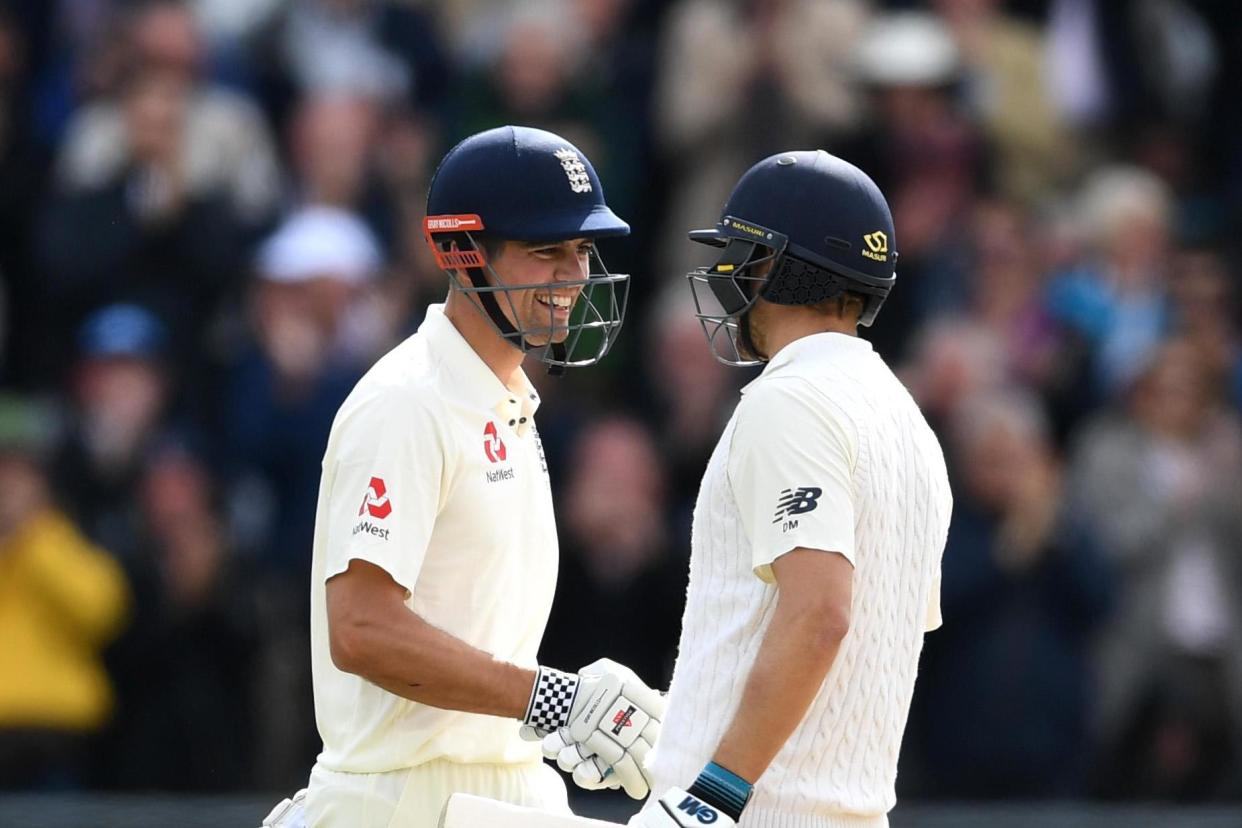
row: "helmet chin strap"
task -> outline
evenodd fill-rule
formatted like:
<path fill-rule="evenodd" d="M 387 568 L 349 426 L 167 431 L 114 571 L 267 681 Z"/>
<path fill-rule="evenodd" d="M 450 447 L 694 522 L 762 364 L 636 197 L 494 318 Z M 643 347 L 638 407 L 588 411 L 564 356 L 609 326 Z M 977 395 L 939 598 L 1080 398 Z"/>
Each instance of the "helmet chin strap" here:
<path fill-rule="evenodd" d="M 550 346 L 552 358 L 557 361 L 553 363 L 548 363 L 547 369 L 550 376 L 562 376 L 565 372 L 565 368 L 564 363 L 567 357 L 567 349 L 563 342 L 553 342 Z"/>
<path fill-rule="evenodd" d="M 479 290 L 478 296 L 485 311 L 499 330 L 505 340 L 525 353 L 538 347 L 526 340 L 504 314 L 493 293 L 486 290 Z M 470 268 L 466 271 L 472 284 L 477 288 L 485 288 L 489 287 L 481 268 Z M 553 359 L 560 363 L 565 363 L 567 356 L 567 349 L 564 343 L 553 342 L 549 346 Z M 548 363 L 548 375 L 559 376 L 565 373 L 564 365 Z"/>
<path fill-rule="evenodd" d="M 493 292 L 486 290 L 489 285 L 480 268 L 471 268 L 466 270 L 469 278 L 474 287 L 481 289 L 477 294 L 485 311 L 499 330 L 503 338 L 524 352 L 532 350 L 536 347 L 524 339 L 518 330 L 504 314 Z"/>

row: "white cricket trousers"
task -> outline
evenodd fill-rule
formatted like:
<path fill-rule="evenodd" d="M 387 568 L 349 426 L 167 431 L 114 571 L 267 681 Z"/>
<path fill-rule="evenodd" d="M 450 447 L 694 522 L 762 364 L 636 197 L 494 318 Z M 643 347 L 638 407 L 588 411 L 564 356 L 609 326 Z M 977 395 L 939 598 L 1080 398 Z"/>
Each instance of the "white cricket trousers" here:
<path fill-rule="evenodd" d="M 358 774 L 330 771 L 316 764 L 311 773 L 305 803 L 308 828 L 437 828 L 442 810 L 451 794 L 461 792 L 492 798 L 515 804 L 570 814 L 565 785 L 557 771 L 542 762 L 521 765 L 461 764 L 438 760 L 414 767 L 385 773 Z"/>

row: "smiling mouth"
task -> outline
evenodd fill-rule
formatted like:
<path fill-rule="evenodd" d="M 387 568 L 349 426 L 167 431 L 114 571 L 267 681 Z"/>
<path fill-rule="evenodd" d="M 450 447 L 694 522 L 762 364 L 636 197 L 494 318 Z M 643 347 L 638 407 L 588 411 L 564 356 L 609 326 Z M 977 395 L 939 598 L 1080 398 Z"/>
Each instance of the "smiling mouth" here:
<path fill-rule="evenodd" d="M 536 301 L 558 313 L 567 313 L 574 303 L 574 299 L 569 296 L 562 296 L 550 295 L 537 296 Z"/>

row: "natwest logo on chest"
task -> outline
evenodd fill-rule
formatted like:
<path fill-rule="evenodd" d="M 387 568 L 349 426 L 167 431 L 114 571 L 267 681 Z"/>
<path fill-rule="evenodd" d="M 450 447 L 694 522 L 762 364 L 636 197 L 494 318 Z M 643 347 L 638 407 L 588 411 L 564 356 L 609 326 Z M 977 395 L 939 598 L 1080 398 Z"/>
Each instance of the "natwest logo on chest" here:
<path fill-rule="evenodd" d="M 484 429 L 484 451 L 487 458 L 493 464 L 505 461 L 507 457 L 507 450 L 498 433 L 497 427 L 494 421 L 489 421 Z"/>

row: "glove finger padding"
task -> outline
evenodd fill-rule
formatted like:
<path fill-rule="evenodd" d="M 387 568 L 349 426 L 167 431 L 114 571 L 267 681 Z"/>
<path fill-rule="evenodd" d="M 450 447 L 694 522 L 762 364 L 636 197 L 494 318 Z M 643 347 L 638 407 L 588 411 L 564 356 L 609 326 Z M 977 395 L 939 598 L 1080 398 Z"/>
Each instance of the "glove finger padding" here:
<path fill-rule="evenodd" d="M 572 771 L 572 778 L 579 787 L 589 790 L 620 787 L 620 783 L 605 764 L 597 757 L 591 756 L 580 762 Z"/>
<path fill-rule="evenodd" d="M 519 737 L 525 741 L 532 742 L 540 741 L 548 737 L 547 732 L 539 728 L 529 725 L 520 725 L 519 732 Z"/>
<path fill-rule="evenodd" d="M 633 744 L 628 753 L 633 756 L 639 767 L 645 769 L 645 764 L 647 756 L 650 751 L 651 747 L 644 739 L 640 739 Z"/>
<path fill-rule="evenodd" d="M 640 738 L 650 746 L 654 746 L 657 742 L 661 729 L 661 721 L 653 718 L 643 730 Z"/>
<path fill-rule="evenodd" d="M 556 731 L 543 737 L 541 747 L 544 757 L 550 760 L 556 760 L 562 751 L 571 744 L 574 744 L 568 735 L 567 729 L 561 728 Z"/>
<path fill-rule="evenodd" d="M 624 748 L 604 733 L 597 731 L 583 745 L 586 751 L 595 755 L 612 769 L 613 774 L 631 798 L 642 799 L 649 793 L 650 783 L 646 770 L 642 763 L 650 749 L 650 745 L 640 740 L 632 744 L 628 749 Z"/>
<path fill-rule="evenodd" d="M 585 753 L 592 755 L 597 755 L 606 765 L 612 765 L 621 760 L 625 755 L 626 749 L 602 732 L 596 731 L 589 736 L 585 742 L 581 743 Z"/>
<path fill-rule="evenodd" d="M 572 744 L 563 748 L 556 758 L 557 765 L 562 771 L 572 774 L 583 762 L 596 758 L 580 745 Z"/>
<path fill-rule="evenodd" d="M 541 747 L 546 758 L 554 761 L 561 770 L 571 775 L 575 784 L 584 789 L 590 790 L 619 788 L 620 784 L 608 764 L 584 746 L 570 741 L 566 730 L 562 729 L 545 737 Z"/>
<path fill-rule="evenodd" d="M 650 785 L 644 771 L 631 754 L 627 753 L 621 760 L 612 766 L 613 775 L 617 778 L 627 795 L 636 800 L 641 800 L 647 797 L 650 792 Z"/>

